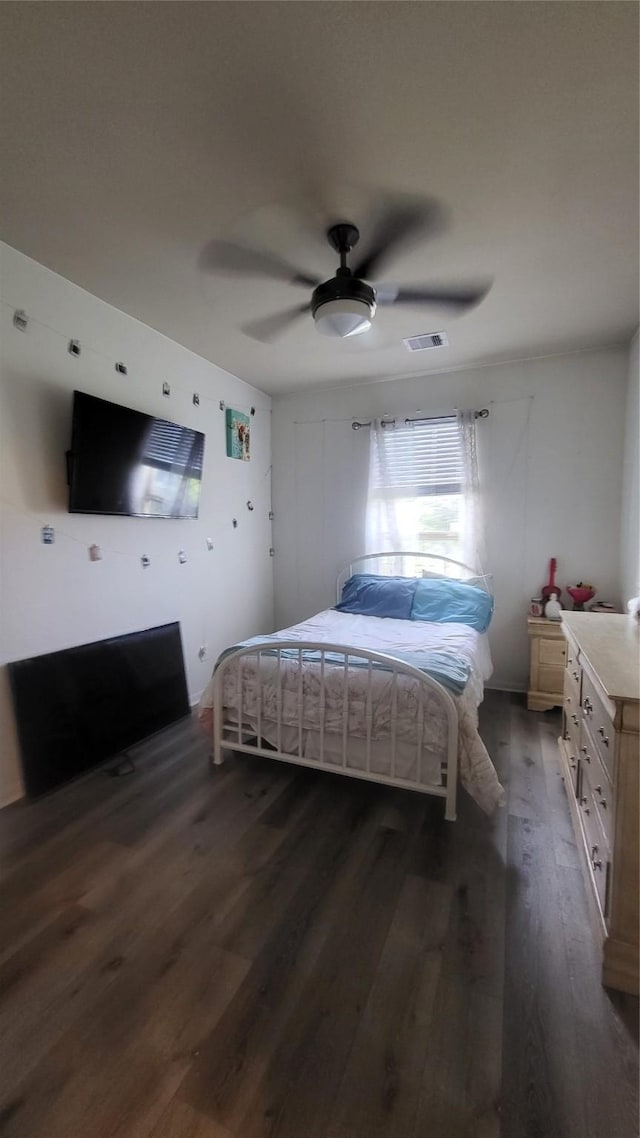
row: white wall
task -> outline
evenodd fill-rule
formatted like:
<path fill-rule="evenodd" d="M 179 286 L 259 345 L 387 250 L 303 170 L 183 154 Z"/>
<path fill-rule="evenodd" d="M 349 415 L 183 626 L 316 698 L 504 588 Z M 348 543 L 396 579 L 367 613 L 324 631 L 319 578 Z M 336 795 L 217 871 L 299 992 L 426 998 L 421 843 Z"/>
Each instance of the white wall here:
<path fill-rule="evenodd" d="M 587 580 L 596 583 L 599 597 L 620 603 L 619 546 L 627 352 L 623 347 L 432 375 L 274 398 L 273 421 L 276 576 L 276 623 L 283 627 L 333 603 L 336 573 L 354 556 L 363 553 L 369 431 L 351 431 L 352 416 L 362 420 L 384 416 L 446 411 L 455 407 L 490 408 L 490 418 L 478 421 L 479 455 L 487 520 L 488 569 L 494 576 L 496 611 L 491 632 L 495 687 L 526 689 L 528 676 L 528 648 L 526 626 L 528 603 L 546 580 L 549 557 L 558 557 L 559 584 Z"/>
<path fill-rule="evenodd" d="M 216 653 L 231 641 L 273 628 L 273 563 L 270 557 L 270 398 L 8 247 L 2 246 L 0 427 L 2 500 L 0 664 L 172 621 L 180 621 L 190 697 L 195 700 L 207 682 Z M 72 392 L 75 388 L 197 428 L 205 433 L 205 461 L 200 513 L 198 521 L 68 515 L 64 452 L 70 445 Z M 6 668 L 0 667 L 0 804 L 12 800 L 22 791 Z M 225 415 L 219 401 L 248 413 L 253 405 L 250 463 L 225 457 Z M 31 319 L 23 334 L 12 326 L 14 309 L 24 309 Z M 47 522 L 56 529 L 55 544 L 43 546 L 39 530 Z M 104 560 L 90 563 L 87 548 L 93 542 L 104 548 Z M 79 339 L 83 352 L 77 360 L 66 351 L 69 338 Z M 115 373 L 117 359 L 128 365 L 128 376 Z M 201 664 L 197 652 L 206 642 L 208 657 Z M 161 394 L 164 380 L 172 385 L 169 399 Z M 139 559 L 145 552 L 152 561 L 144 570 Z M 183 548 L 189 560 L 180 565 L 177 554 Z M 206 537 L 214 540 L 214 551 L 207 552 Z M 193 406 L 192 393 L 199 392 L 200 406 Z"/>
<path fill-rule="evenodd" d="M 623 478 L 621 560 L 622 596 L 624 603 L 640 594 L 640 523 L 639 519 L 640 475 L 640 373 L 638 348 L 639 336 L 637 332 L 629 348 L 629 357 Z"/>

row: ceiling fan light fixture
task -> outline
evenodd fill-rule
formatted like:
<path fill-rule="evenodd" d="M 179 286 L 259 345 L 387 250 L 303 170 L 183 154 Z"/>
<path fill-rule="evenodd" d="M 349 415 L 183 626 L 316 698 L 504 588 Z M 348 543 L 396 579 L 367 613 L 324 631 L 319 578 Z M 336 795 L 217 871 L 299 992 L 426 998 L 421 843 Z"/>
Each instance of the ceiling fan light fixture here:
<path fill-rule="evenodd" d="M 371 304 L 363 300 L 352 298 L 342 298 L 328 301 L 316 307 L 313 313 L 316 328 L 321 334 L 335 338 L 345 338 L 363 333 L 371 327 L 373 312 Z"/>
<path fill-rule="evenodd" d="M 210 242 L 201 263 L 256 275 L 267 275 L 294 285 L 313 286 L 309 302 L 242 325 L 242 331 L 260 341 L 269 342 L 310 311 L 318 332 L 327 337 L 342 339 L 359 335 L 370 329 L 378 305 L 434 305 L 464 312 L 478 304 L 489 290 L 491 281 L 460 286 L 374 284 L 368 283 L 380 261 L 419 229 L 435 228 L 434 223 L 434 203 L 397 204 L 385 210 L 382 221 L 377 224 L 365 255 L 353 269 L 348 265 L 348 257 L 359 241 L 359 228 L 348 222 L 337 222 L 326 231 L 326 238 L 341 260 L 334 276 L 323 281 L 295 267 L 276 255 L 223 241 Z M 418 346 L 443 347 L 446 339 L 442 332 L 426 337 L 412 337 L 410 341 L 430 341 Z"/>

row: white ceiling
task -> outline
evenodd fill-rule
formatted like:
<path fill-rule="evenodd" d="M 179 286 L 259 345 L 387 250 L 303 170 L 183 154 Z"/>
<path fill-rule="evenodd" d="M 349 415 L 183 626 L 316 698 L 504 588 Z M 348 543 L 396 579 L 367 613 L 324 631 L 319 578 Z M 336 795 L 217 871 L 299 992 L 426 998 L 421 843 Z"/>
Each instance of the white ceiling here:
<path fill-rule="evenodd" d="M 1 236 L 11 245 L 226 369 L 270 393 L 604 345 L 629 339 L 638 320 L 638 7 L 635 3 L 575 2 L 270 2 L 240 0 L 230 3 L 0 3 L 3 145 Z M 445 202 L 452 222 L 447 233 L 402 251 L 380 275 L 398 282 L 446 282 L 492 275 L 493 291 L 475 311 L 456 319 L 432 309 L 379 309 L 373 332 L 354 341 L 330 341 L 319 336 L 309 315 L 275 345 L 264 346 L 242 334 L 238 324 L 308 299 L 306 291 L 278 282 L 206 275 L 198 267 L 198 255 L 211 238 L 243 238 L 279 252 L 305 269 L 333 274 L 336 258 L 321 236 L 326 222 L 342 215 L 364 230 L 380 192 L 426 194 Z M 400 342 L 404 336 L 445 329 L 449 348 L 410 355 Z"/>

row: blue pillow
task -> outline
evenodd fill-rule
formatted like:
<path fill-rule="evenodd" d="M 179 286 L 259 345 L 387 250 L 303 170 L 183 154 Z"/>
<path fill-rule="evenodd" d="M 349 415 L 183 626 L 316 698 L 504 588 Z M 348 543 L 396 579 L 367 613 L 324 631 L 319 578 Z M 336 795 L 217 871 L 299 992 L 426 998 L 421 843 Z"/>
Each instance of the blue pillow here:
<path fill-rule="evenodd" d="M 363 615 L 368 615 L 386 618 L 411 619 L 413 599 L 419 581 L 415 578 L 389 577 L 367 574 L 356 574 L 349 578 L 344 585 L 340 602 L 335 607 L 338 611 Z"/>
<path fill-rule="evenodd" d="M 483 590 L 467 583 L 445 578 L 425 578 L 418 580 L 411 612 L 411 619 L 416 620 L 441 623 L 463 623 L 483 633 L 489 627 L 494 607 L 493 597 Z"/>

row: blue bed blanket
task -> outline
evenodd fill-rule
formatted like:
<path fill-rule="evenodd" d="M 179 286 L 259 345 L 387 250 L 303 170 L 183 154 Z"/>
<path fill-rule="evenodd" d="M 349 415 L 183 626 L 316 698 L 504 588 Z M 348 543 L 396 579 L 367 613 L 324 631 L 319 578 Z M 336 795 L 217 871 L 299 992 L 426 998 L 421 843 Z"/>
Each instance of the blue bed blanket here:
<path fill-rule="evenodd" d="M 435 680 L 455 695 L 461 695 L 464 691 L 470 675 L 470 665 L 453 654 L 441 649 L 427 649 L 405 653 L 393 652 L 393 657 L 416 668 Z M 275 633 L 270 635 L 252 637 L 228 648 L 223 651 L 216 662 L 216 668 L 233 652 L 239 648 L 249 647 L 267 642 L 275 644 L 274 650 L 264 653 L 275 657 L 278 642 L 290 640 L 291 636 Z M 302 658 L 305 663 L 312 663 L 321 659 L 320 651 L 308 649 L 302 649 Z M 325 652 L 325 661 L 341 666 L 345 658 L 337 653 Z M 349 667 L 368 668 L 368 661 L 359 657 L 349 656 Z M 294 648 L 280 650 L 283 658 L 298 659 L 298 650 Z M 372 669 L 391 671 L 391 665 L 381 661 L 372 661 Z"/>

